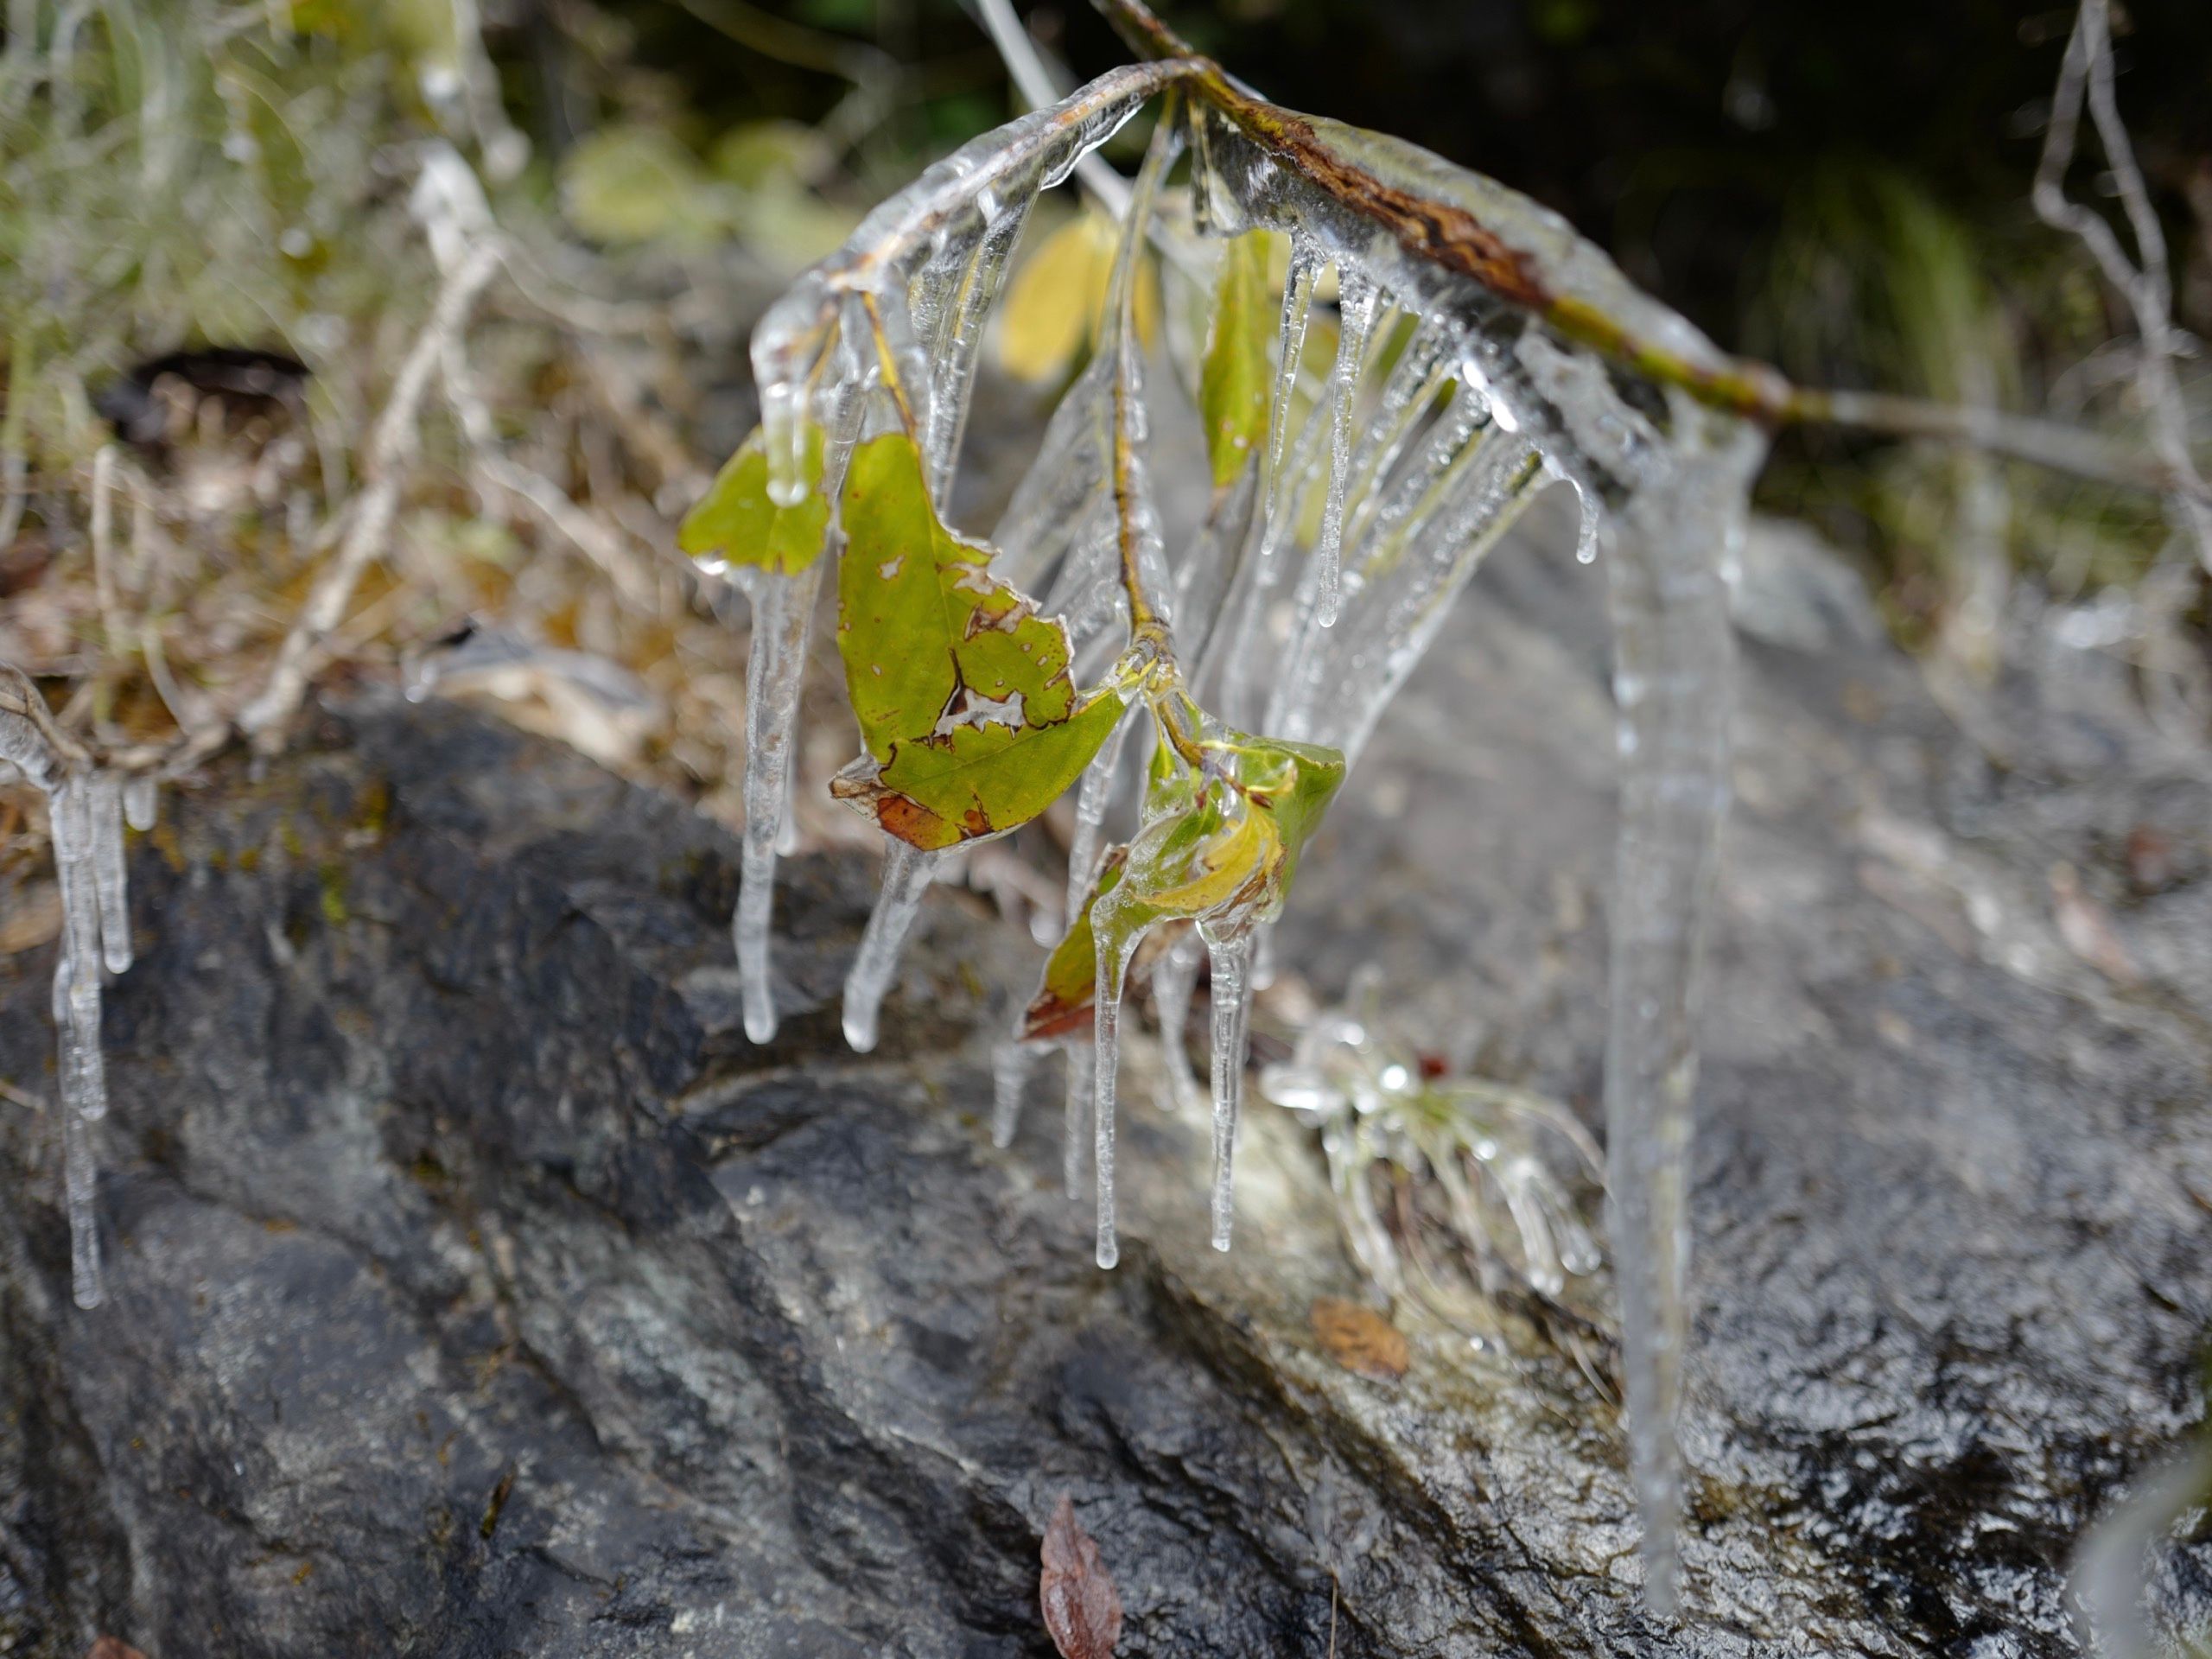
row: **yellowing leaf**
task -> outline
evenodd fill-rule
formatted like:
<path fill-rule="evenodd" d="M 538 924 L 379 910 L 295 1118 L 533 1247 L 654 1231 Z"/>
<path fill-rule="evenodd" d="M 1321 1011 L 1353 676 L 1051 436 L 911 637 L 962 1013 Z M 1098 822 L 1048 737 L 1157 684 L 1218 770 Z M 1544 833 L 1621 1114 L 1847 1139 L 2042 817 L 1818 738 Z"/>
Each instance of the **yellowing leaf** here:
<path fill-rule="evenodd" d="M 823 464 L 823 435 L 810 422 L 806 428 L 802 473 L 809 492 L 796 506 L 785 508 L 770 500 L 766 486 L 766 459 L 760 433 L 756 428 L 722 467 L 706 494 L 686 516 L 677 531 L 678 549 L 696 560 L 760 568 L 788 575 L 809 567 L 823 550 L 830 507 L 819 487 Z"/>
<path fill-rule="evenodd" d="M 1038 815 L 1074 782 L 1120 718 L 1122 702 L 1111 693 L 1079 700 L 1069 669 L 1069 639 L 1059 620 L 1038 617 L 1030 601 L 989 574 L 990 550 L 946 530 L 931 507 L 915 445 L 896 431 L 865 442 L 854 454 L 842 506 L 848 547 L 841 564 L 838 645 L 866 754 L 832 784 L 836 795 L 874 812 L 885 830 L 921 849 L 938 849 L 1013 829 Z"/>
<path fill-rule="evenodd" d="M 1226 490 L 1264 450 L 1274 381 L 1269 350 L 1278 327 L 1277 312 L 1268 289 L 1268 232 L 1251 231 L 1230 241 L 1222 255 L 1211 337 L 1202 362 L 1199 404 L 1216 490 Z"/>
<path fill-rule="evenodd" d="M 1015 377 L 1036 385 L 1058 380 L 1069 371 L 1080 353 L 1097 340 L 1109 297 L 1118 227 L 1101 213 L 1086 210 L 1058 227 L 1019 263 L 999 308 L 995 353 L 1001 367 Z M 1148 265 L 1141 266 L 1134 299 L 1134 316 L 1140 340 L 1149 345 L 1158 327 L 1160 301 Z"/>
<path fill-rule="evenodd" d="M 1089 1025 L 1095 1006 L 1096 944 L 1091 916 L 1099 899 L 1119 885 L 1128 855 L 1126 846 L 1109 849 L 1083 909 L 1046 961 L 1040 988 L 1025 1011 L 1019 1038 L 1027 1042 L 1067 1035 Z"/>

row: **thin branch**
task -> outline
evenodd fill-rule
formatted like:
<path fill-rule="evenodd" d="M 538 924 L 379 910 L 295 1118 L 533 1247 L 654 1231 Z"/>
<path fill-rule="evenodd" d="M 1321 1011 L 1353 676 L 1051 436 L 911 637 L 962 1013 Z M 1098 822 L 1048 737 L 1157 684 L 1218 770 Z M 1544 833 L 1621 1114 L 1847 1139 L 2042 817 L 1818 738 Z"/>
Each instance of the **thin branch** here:
<path fill-rule="evenodd" d="M 2133 315 L 2139 336 L 2137 386 L 2160 457 L 2178 480 L 2171 494 L 2177 518 L 2190 530 L 2202 567 L 2212 572 L 2212 508 L 2189 450 L 2187 414 L 2173 365 L 2178 341 L 2172 321 L 2167 244 L 2118 110 L 2114 91 L 2108 0 L 2082 0 L 2054 93 L 2051 117 L 2031 196 L 2037 215 L 2054 228 L 2070 232 L 2085 243 L 2108 281 L 2124 296 Z M 2132 264 L 2104 217 L 2064 195 L 2063 181 L 2076 152 L 2081 113 L 2086 100 L 2135 240 L 2141 264 Z"/>
<path fill-rule="evenodd" d="M 1171 87 L 1137 180 L 1111 274 L 1114 367 L 1111 383 L 1112 421 L 1111 441 L 1112 473 L 1122 571 L 1133 633 L 1141 633 L 1160 625 L 1144 588 L 1137 447 L 1141 412 L 1135 306 L 1139 256 L 1162 179 L 1180 147 L 1177 134 L 1181 106 L 1179 94 Z"/>

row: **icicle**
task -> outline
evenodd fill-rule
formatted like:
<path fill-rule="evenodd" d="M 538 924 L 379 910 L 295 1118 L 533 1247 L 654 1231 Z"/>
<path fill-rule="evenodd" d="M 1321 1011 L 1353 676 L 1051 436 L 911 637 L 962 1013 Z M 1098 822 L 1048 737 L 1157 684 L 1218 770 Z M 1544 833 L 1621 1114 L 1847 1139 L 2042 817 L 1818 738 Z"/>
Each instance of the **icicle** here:
<path fill-rule="evenodd" d="M 1463 453 L 1440 486 L 1429 492 L 1426 508 L 1406 515 L 1399 533 L 1376 550 L 1363 551 L 1362 564 L 1374 574 L 1344 621 L 1325 636 L 1309 630 L 1301 635 L 1302 650 L 1284 667 L 1268 714 L 1268 729 L 1295 741 L 1330 743 L 1355 761 L 1382 713 L 1431 644 L 1457 595 L 1472 578 L 1484 556 L 1534 498 L 1543 480 L 1535 453 L 1525 442 L 1503 436 Z"/>
<path fill-rule="evenodd" d="M 820 582 L 842 546 L 842 531 L 833 510 L 822 555 L 796 575 L 752 568 L 740 574 L 753 607 L 747 658 L 747 743 L 742 787 L 747 817 L 741 849 L 740 896 L 732 924 L 747 1039 L 757 1045 L 771 1041 L 779 1027 L 770 971 L 775 866 L 797 834 L 790 802 L 795 731 L 812 618 Z M 822 487 L 833 504 L 837 501 L 861 423 L 864 388 L 856 373 L 842 381 L 824 435 Z"/>
<path fill-rule="evenodd" d="M 1251 947 L 1249 936 L 1205 938 L 1210 956 L 1212 1034 L 1213 1180 L 1211 1199 L 1211 1242 L 1217 1251 L 1230 1249 L 1233 1213 L 1233 1156 L 1241 1101 L 1249 1001 L 1247 971 Z"/>
<path fill-rule="evenodd" d="M 1327 258 L 1319 245 L 1302 232 L 1293 232 L 1279 334 L 1277 377 L 1271 411 L 1268 496 L 1263 512 L 1262 557 L 1270 556 L 1280 542 L 1287 512 L 1283 503 L 1289 481 L 1283 476 L 1291 418 L 1313 289 Z"/>
<path fill-rule="evenodd" d="M 1036 1046 L 1015 1039 L 996 1045 L 992 1054 L 994 1102 L 991 1134 L 994 1145 L 1002 1150 L 1013 1145 L 1028 1082 L 1039 1051 Z"/>
<path fill-rule="evenodd" d="M 1623 1326 L 1623 1362 L 1635 1478 L 1643 1514 L 1649 1600 L 1662 1614 L 1675 1607 L 1682 1466 L 1675 1427 L 1680 1398 L 1688 1237 L 1688 1192 L 1695 1065 L 1694 1028 L 1701 941 L 1726 800 L 1733 643 L 1723 566 L 1740 533 L 1748 485 L 1761 445 L 1750 428 L 1726 429 L 1700 454 L 1704 416 L 1678 404 L 1669 463 L 1629 499 L 1611 543 L 1608 588 L 1614 630 L 1621 802 L 1611 935 L 1605 1078 L 1609 1206 Z"/>
<path fill-rule="evenodd" d="M 1603 519 L 1602 503 L 1594 489 L 1570 480 L 1577 497 L 1579 517 L 1575 555 L 1577 563 L 1586 566 L 1594 563 L 1598 556 Z"/>
<path fill-rule="evenodd" d="M 63 908 L 61 954 L 54 985 L 54 1007 L 62 1046 L 60 1071 L 66 1107 L 92 1120 L 105 1116 L 106 1105 L 103 1058 L 99 1042 L 102 950 L 101 899 L 95 875 L 96 848 L 91 780 L 85 773 L 69 773 L 48 797 L 52 842 Z"/>
<path fill-rule="evenodd" d="M 745 573 L 753 613 L 747 663 L 747 749 L 743 788 L 747 817 L 741 854 L 741 884 L 733 927 L 741 983 L 747 1036 L 756 1045 L 772 1040 L 779 1025 L 770 975 L 770 949 L 775 869 L 791 783 L 792 746 L 810 624 L 825 559 L 820 559 L 794 575 L 759 569 Z"/>
<path fill-rule="evenodd" d="M 111 774 L 96 773 L 88 785 L 92 849 L 92 865 L 99 912 L 102 959 L 108 972 L 118 975 L 128 970 L 132 963 L 124 855 L 122 788 Z"/>
<path fill-rule="evenodd" d="M 130 829 L 143 833 L 152 830 L 157 822 L 158 791 L 156 779 L 149 773 L 140 773 L 131 777 L 123 786 L 123 808 L 125 819 Z"/>
<path fill-rule="evenodd" d="M 1204 1096 L 1192 1071 L 1185 1033 L 1190 1007 L 1194 996 L 1198 965 L 1204 956 L 1204 944 L 1193 930 L 1184 929 L 1155 963 L 1152 973 L 1153 998 L 1159 1023 L 1163 1058 L 1175 1109 L 1193 1117 L 1201 1111 Z"/>
<path fill-rule="evenodd" d="M 1118 1261 L 1115 1181 L 1115 1167 L 1118 1065 L 1118 1030 L 1122 985 L 1122 946 L 1102 935 L 1098 940 L 1094 1023 L 1093 1076 L 1093 1125 L 1095 1140 L 1096 1216 L 1096 1262 L 1100 1268 L 1112 1268 Z"/>
<path fill-rule="evenodd" d="M 1343 540 L 1347 549 L 1358 549 L 1383 499 L 1387 483 L 1408 445 L 1454 378 L 1462 346 L 1459 329 L 1433 316 L 1423 320 L 1384 384 L 1354 459 Z M 1357 561 L 1347 556 L 1344 562 L 1356 572 Z"/>
<path fill-rule="evenodd" d="M 65 1158 L 65 1185 L 73 1246 L 73 1292 L 79 1307 L 96 1307 L 103 1298 L 94 1198 L 97 1166 L 89 1127 L 107 1111 L 104 1058 L 100 1045 L 103 906 L 93 781 L 86 773 L 65 774 L 48 793 L 51 836 L 63 909 L 63 930 L 52 996 L 60 1049 L 58 1065 Z"/>
<path fill-rule="evenodd" d="M 876 1045 L 880 1004 L 896 972 L 900 948 L 923 900 L 941 855 L 916 849 L 903 841 L 888 838 L 882 887 L 845 985 L 842 1029 L 849 1047 L 856 1052 L 870 1052 Z"/>
<path fill-rule="evenodd" d="M 1313 556 L 1316 575 L 1315 621 L 1322 628 L 1333 627 L 1338 609 L 1339 566 L 1348 482 L 1354 441 L 1352 421 L 1354 397 L 1380 294 L 1372 280 L 1357 267 L 1339 264 L 1339 332 L 1338 350 L 1328 390 L 1331 414 L 1328 484 L 1319 542 Z"/>
<path fill-rule="evenodd" d="M 79 1110 L 70 1109 L 65 1097 L 68 1086 L 66 1060 L 64 1067 L 65 1103 L 60 1114 L 64 1143 L 65 1200 L 71 1239 L 73 1299 L 79 1308 L 89 1310 L 99 1306 L 104 1300 L 102 1252 L 99 1234 L 96 1195 L 98 1154 L 93 1141 L 92 1119 Z"/>

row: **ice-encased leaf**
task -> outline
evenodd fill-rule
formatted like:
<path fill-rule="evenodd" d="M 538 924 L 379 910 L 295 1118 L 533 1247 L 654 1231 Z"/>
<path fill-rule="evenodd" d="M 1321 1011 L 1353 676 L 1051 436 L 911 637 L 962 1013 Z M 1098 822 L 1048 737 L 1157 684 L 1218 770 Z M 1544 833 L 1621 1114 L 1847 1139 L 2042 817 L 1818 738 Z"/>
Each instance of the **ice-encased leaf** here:
<path fill-rule="evenodd" d="M 1248 467 L 1263 453 L 1274 381 L 1268 348 L 1277 324 L 1268 301 L 1268 237 L 1255 231 L 1231 239 L 1224 249 L 1217 283 L 1211 334 L 1202 362 L 1199 403 L 1214 485 L 1217 492 L 1231 487 Z"/>
<path fill-rule="evenodd" d="M 1056 1038 L 1083 1027 L 1096 1009 L 1102 963 L 1111 995 L 1119 995 L 1119 969 L 1149 929 L 1176 920 L 1193 920 L 1218 933 L 1246 933 L 1279 916 L 1303 852 L 1345 775 L 1343 753 L 1308 743 L 1282 743 L 1209 722 L 1185 739 L 1200 760 L 1193 766 L 1170 742 L 1159 745 L 1146 793 L 1146 826 L 1129 846 L 1110 847 L 1089 896 L 1044 966 L 1044 980 L 1024 1016 L 1023 1038 Z"/>
<path fill-rule="evenodd" d="M 804 423 L 802 473 L 807 493 L 793 506 L 779 505 L 768 491 L 768 460 L 760 429 L 756 428 L 720 470 L 709 490 L 683 518 L 677 533 L 678 549 L 696 561 L 721 568 L 755 568 L 789 576 L 808 568 L 822 553 L 830 509 L 818 486 L 823 470 L 823 444 L 822 430 L 811 423 Z"/>
<path fill-rule="evenodd" d="M 990 574 L 991 549 L 949 531 L 931 505 L 917 449 L 903 433 L 891 432 L 861 444 L 851 461 L 841 511 L 849 545 L 841 563 L 838 646 L 867 756 L 839 775 L 835 792 L 873 812 L 887 832 L 925 851 L 1007 831 L 1038 815 L 1078 777 L 1122 714 L 1117 696 L 1080 696 L 1071 677 L 1067 631 L 1057 619 L 1040 618 L 1027 598 Z"/>

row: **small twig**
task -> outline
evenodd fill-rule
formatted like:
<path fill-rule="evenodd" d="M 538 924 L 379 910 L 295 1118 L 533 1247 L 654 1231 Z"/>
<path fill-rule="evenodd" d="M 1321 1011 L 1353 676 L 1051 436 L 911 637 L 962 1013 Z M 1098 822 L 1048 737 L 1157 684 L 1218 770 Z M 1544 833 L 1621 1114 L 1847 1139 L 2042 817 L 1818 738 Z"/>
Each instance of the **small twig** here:
<path fill-rule="evenodd" d="M 114 537 L 113 482 L 117 462 L 117 445 L 105 442 L 92 457 L 91 487 L 90 538 L 97 600 L 102 620 L 104 652 L 113 653 L 126 637 L 114 576 Z"/>
<path fill-rule="evenodd" d="M 2171 496 L 2176 516 L 2193 535 L 2201 564 L 2212 572 L 2212 505 L 2190 452 L 2186 409 L 2173 366 L 2178 342 L 2172 320 L 2167 244 L 2118 109 L 2114 92 L 2108 0 L 2082 0 L 2055 89 L 2050 119 L 2031 198 L 2044 222 L 2080 238 L 2133 311 L 2140 342 L 2135 378 L 2159 455 L 2177 482 Z M 2064 177 L 2075 155 L 2082 109 L 2086 100 L 2139 254 L 2140 264 L 2131 264 L 2112 228 L 2099 213 L 2064 195 Z"/>
<path fill-rule="evenodd" d="M 448 270 L 424 327 L 404 361 L 387 403 L 373 430 L 363 465 L 367 486 L 358 499 L 336 555 L 318 578 L 283 644 L 265 689 L 241 711 L 237 724 L 264 752 L 275 747 L 306 693 L 311 657 L 321 642 L 335 629 L 368 563 L 384 552 L 398 503 L 407 462 L 418 440 L 417 420 L 423 397 L 449 341 L 464 325 L 475 300 L 500 264 L 499 239 L 487 236 Z"/>
<path fill-rule="evenodd" d="M 0 1097 L 28 1110 L 42 1114 L 47 1110 L 45 1100 L 38 1095 L 18 1087 L 4 1078 L 0 1078 Z"/>

